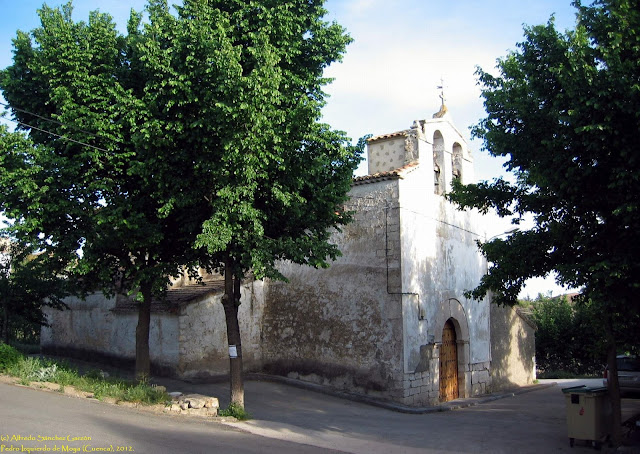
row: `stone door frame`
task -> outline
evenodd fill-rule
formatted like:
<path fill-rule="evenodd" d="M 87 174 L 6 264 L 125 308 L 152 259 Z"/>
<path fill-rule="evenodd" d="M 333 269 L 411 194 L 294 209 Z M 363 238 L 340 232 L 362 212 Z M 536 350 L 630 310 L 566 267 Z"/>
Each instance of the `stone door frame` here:
<path fill-rule="evenodd" d="M 457 348 L 458 370 L 458 388 L 459 398 L 471 397 L 471 377 L 470 354 L 469 344 L 470 340 L 468 322 L 466 312 L 460 301 L 455 298 L 449 298 L 440 302 L 435 322 L 435 342 L 438 347 L 442 344 L 443 329 L 447 321 L 451 321 L 455 329 Z"/>

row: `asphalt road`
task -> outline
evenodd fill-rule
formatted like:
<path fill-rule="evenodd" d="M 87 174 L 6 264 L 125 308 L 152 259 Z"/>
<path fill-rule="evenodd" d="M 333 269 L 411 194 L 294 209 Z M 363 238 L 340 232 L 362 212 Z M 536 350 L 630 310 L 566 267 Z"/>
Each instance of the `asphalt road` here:
<path fill-rule="evenodd" d="M 4 384 L 0 384 L 0 452 L 102 452 L 108 448 L 107 452 L 166 453 L 296 453 L 314 454 L 337 452 L 330 450 L 256 435 L 214 422 L 192 418 L 151 414 L 87 399 L 75 398 L 61 394 Z"/>
<path fill-rule="evenodd" d="M 243 423 L 223 423 L 179 416 L 157 415 L 85 399 L 9 385 L 0 384 L 0 436 L 6 452 L 8 446 L 52 449 L 32 452 L 84 452 L 113 446 L 113 452 L 151 453 L 289 453 L 315 453 L 342 452 L 371 454 L 464 453 L 582 453 L 593 452 L 589 444 L 582 442 L 570 449 L 566 429 L 565 400 L 561 388 L 583 384 L 573 380 L 544 386 L 526 393 L 452 411 L 413 415 L 396 412 L 276 383 L 247 381 L 245 385 L 247 406 L 254 419 Z M 220 396 L 224 407 L 225 385 L 199 385 L 167 380 L 168 389 Z M 640 399 L 626 400 L 622 404 L 627 415 L 640 413 Z M 33 437 L 33 440 L 18 440 L 14 436 Z M 601 380 L 590 380 L 588 384 L 598 386 Z M 58 436 L 60 440 L 41 439 Z"/>

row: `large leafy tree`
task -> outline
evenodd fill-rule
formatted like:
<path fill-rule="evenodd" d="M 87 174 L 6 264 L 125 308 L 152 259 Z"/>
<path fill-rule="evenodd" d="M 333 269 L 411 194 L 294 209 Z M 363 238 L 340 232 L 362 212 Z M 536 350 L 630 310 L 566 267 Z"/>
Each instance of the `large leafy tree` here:
<path fill-rule="evenodd" d="M 533 217 L 533 227 L 483 244 L 481 248 L 492 266 L 473 295 L 477 297 L 492 291 L 498 303 L 513 304 L 526 278 L 556 272 L 559 283 L 582 289 L 583 297 L 599 307 L 601 327 L 606 334 L 608 366 L 615 372 L 616 348 L 625 342 L 624 332 L 639 333 L 640 306 L 636 294 L 640 285 L 639 238 L 640 154 L 637 146 L 640 137 L 640 5 L 637 0 L 597 0 L 588 6 L 574 2 L 579 17 L 575 29 L 563 33 L 556 31 L 552 19 L 548 24 L 525 29 L 525 39 L 516 50 L 497 62 L 498 75 L 478 70 L 487 116 L 474 129 L 475 135 L 484 139 L 485 147 L 490 154 L 507 158 L 505 166 L 517 176 L 514 182 L 502 179 L 466 186 L 457 185 L 451 198 L 462 207 L 495 208 L 500 216 Z M 614 427 L 620 427 L 619 394 L 616 380 L 612 380 L 610 389 L 614 402 Z"/>
<path fill-rule="evenodd" d="M 86 23 L 73 21 L 71 3 L 60 9 L 42 8 L 39 12 L 42 25 L 28 34 L 19 31 L 14 43 L 14 64 L 1 73 L 0 87 L 24 133 L 2 129 L 0 139 L 2 145 L 0 181 L 4 196 L 0 204 L 6 215 L 14 221 L 9 229 L 18 241 L 38 251 L 52 263 L 61 264 L 56 272 L 66 269 L 68 280 L 82 284 L 84 291 L 125 292 L 140 300 L 138 325 L 136 331 L 136 377 L 145 378 L 150 372 L 149 347 L 150 306 L 152 298 L 161 297 L 166 290 L 169 278 L 200 262 L 206 263 L 203 252 L 193 249 L 197 226 L 206 219 L 208 211 L 204 199 L 198 204 L 192 196 L 173 210 L 164 209 L 166 202 L 162 197 L 163 175 L 150 176 L 147 172 L 153 160 L 174 152 L 160 147 L 144 149 L 136 144 L 136 131 L 132 126 L 143 107 L 136 90 L 128 56 L 131 39 L 119 35 L 109 15 L 93 12 Z"/>
<path fill-rule="evenodd" d="M 196 162 L 195 174 L 207 180 L 207 189 L 200 194 L 208 201 L 212 214 L 203 224 L 197 243 L 220 261 L 225 274 L 225 293 L 223 300 L 230 348 L 231 402 L 244 406 L 241 341 L 237 316 L 240 299 L 240 283 L 249 270 L 258 278 L 283 279 L 275 264 L 284 259 L 314 266 L 326 266 L 326 260 L 339 254 L 337 248 L 328 242 L 331 229 L 347 222 L 350 217 L 341 210 L 363 147 L 362 140 L 356 147 L 346 146 L 343 135 L 318 122 L 324 101 L 322 86 L 328 82 L 323 76 L 323 69 L 341 56 L 349 39 L 342 27 L 322 21 L 322 1 L 267 2 L 225 1 L 192 1 L 179 8 L 177 18 L 171 15 L 161 3 L 151 9 L 151 24 L 145 33 L 161 36 L 177 36 L 170 46 L 160 41 L 154 49 L 161 65 L 148 69 L 153 75 L 147 88 L 145 103 L 164 107 L 148 130 L 153 142 L 172 140 L 167 146 L 188 151 L 187 158 Z M 175 180 L 170 194 L 188 191 L 188 179 Z"/>
<path fill-rule="evenodd" d="M 172 12 L 164 0 L 150 0 L 147 21 L 133 11 L 126 36 L 118 35 L 108 15 L 92 13 L 87 23 L 71 21 L 71 6 L 41 10 L 42 27 L 30 34 L 18 33 L 14 62 L 3 74 L 0 86 L 29 137 L 4 132 L 1 141 L 14 144 L 1 157 L 6 161 L 0 183 L 12 195 L 1 205 L 15 221 L 14 230 L 51 252 L 74 260 L 74 270 L 93 276 L 108 291 L 116 280 L 127 290 L 142 293 L 140 320 L 148 320 L 148 302 L 166 289 L 167 279 L 184 267 L 199 265 L 225 273 L 226 285 L 223 299 L 230 349 L 232 403 L 243 406 L 242 353 L 237 317 L 241 281 L 249 271 L 256 277 L 285 278 L 277 271 L 277 261 L 286 259 L 314 266 L 324 266 L 340 252 L 329 242 L 330 232 L 350 219 L 341 209 L 363 146 L 350 146 L 343 134 L 319 122 L 324 96 L 323 68 L 341 57 L 349 40 L 342 27 L 323 21 L 322 1 L 239 1 L 185 0 Z M 148 344 L 148 321 L 144 321 L 138 344 Z"/>

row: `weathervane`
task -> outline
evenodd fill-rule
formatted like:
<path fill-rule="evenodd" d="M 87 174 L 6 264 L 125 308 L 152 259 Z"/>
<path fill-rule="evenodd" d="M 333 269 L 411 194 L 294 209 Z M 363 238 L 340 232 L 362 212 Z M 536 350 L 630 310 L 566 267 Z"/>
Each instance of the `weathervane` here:
<path fill-rule="evenodd" d="M 441 105 L 444 106 L 445 100 L 444 89 L 445 85 L 444 84 L 444 80 L 442 76 L 441 77 L 440 82 L 442 83 L 436 87 L 438 88 L 436 89 L 440 90 L 440 92 L 439 96 L 441 100 Z"/>
<path fill-rule="evenodd" d="M 444 90 L 445 86 L 443 77 L 441 76 L 440 82 L 442 82 L 437 87 L 437 89 L 441 91 L 440 92 L 439 96 L 441 100 L 441 104 L 440 109 L 438 112 L 433 115 L 433 118 L 442 118 L 447 114 L 448 110 L 445 104 L 445 97 Z"/>

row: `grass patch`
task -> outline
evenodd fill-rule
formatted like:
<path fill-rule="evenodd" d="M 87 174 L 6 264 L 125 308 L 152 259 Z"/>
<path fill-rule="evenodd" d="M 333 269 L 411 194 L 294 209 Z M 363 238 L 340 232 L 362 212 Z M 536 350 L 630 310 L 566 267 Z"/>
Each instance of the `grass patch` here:
<path fill-rule="evenodd" d="M 74 368 L 65 363 L 34 357 L 27 357 L 14 348 L 0 342 L 0 373 L 4 373 L 18 378 L 20 383 L 26 385 L 32 382 L 52 382 L 60 385 L 60 391 L 64 390 L 64 386 L 72 386 L 78 390 L 93 393 L 94 397 L 101 400 L 108 398 L 122 401 L 146 404 L 168 403 L 172 399 L 165 391 L 161 391 L 156 387 L 144 382 L 139 383 L 121 379 L 108 377 L 102 371 L 94 370 L 82 375 Z"/>
<path fill-rule="evenodd" d="M 243 421 L 251 419 L 251 416 L 243 407 L 233 403 L 232 403 L 225 409 L 221 409 L 217 412 L 219 416 L 228 417 L 234 417 L 239 420 Z"/>

